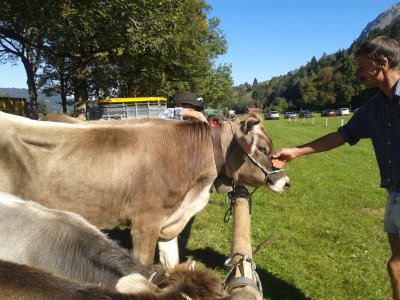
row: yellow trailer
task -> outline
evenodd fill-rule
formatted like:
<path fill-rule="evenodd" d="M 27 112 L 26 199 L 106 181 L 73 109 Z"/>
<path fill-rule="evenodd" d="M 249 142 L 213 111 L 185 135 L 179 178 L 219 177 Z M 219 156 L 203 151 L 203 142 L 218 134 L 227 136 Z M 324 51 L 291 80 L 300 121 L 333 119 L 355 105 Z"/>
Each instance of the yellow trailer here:
<path fill-rule="evenodd" d="M 91 120 L 106 119 L 104 120 L 115 119 L 127 119 L 150 118 L 157 118 L 160 112 L 164 111 L 167 107 L 167 99 L 163 97 L 136 97 L 134 98 L 114 98 L 91 101 L 86 102 L 86 119 Z"/>

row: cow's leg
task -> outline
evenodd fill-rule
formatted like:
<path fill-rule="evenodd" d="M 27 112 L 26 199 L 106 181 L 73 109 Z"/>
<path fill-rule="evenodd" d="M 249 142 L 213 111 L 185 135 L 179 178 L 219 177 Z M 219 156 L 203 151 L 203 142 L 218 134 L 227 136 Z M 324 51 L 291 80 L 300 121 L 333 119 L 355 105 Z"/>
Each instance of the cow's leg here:
<path fill-rule="evenodd" d="M 160 231 L 160 227 L 158 222 L 154 222 L 150 219 L 143 219 L 140 224 L 136 224 L 132 222 L 131 233 L 133 241 L 133 252 L 145 266 L 149 267 L 153 264 L 154 260 L 154 255 L 157 242 Z"/>
<path fill-rule="evenodd" d="M 177 265 L 179 264 L 179 255 L 178 240 L 176 236 L 175 238 L 174 238 L 170 240 L 161 240 L 161 238 L 158 242 L 159 253 L 160 259 L 160 263 L 168 269 L 171 270 Z"/>

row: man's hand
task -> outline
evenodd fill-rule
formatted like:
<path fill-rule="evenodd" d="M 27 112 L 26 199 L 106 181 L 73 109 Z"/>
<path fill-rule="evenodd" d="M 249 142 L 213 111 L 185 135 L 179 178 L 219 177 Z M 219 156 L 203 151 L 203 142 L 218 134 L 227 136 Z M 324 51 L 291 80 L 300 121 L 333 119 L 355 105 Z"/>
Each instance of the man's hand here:
<path fill-rule="evenodd" d="M 277 150 L 272 156 L 272 163 L 275 168 L 282 168 L 285 164 L 286 163 L 294 159 L 296 156 L 294 153 L 294 152 L 293 148 L 284 148 Z"/>
<path fill-rule="evenodd" d="M 182 113 L 182 118 L 185 119 L 196 121 L 205 122 L 207 123 L 207 120 L 203 113 L 201 112 L 190 109 L 184 109 L 184 110 Z"/>

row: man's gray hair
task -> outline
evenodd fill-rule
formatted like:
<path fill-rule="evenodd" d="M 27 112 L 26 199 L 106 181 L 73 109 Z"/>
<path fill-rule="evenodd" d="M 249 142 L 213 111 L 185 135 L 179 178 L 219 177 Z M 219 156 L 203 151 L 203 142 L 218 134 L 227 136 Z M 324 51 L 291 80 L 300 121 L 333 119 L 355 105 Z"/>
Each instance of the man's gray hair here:
<path fill-rule="evenodd" d="M 400 46 L 397 41 L 386 36 L 379 36 L 371 40 L 367 41 L 360 45 L 360 47 L 356 50 L 355 55 L 356 57 L 360 55 L 366 55 L 377 64 L 381 63 L 383 58 L 387 58 L 389 62 L 391 69 L 400 69 Z"/>

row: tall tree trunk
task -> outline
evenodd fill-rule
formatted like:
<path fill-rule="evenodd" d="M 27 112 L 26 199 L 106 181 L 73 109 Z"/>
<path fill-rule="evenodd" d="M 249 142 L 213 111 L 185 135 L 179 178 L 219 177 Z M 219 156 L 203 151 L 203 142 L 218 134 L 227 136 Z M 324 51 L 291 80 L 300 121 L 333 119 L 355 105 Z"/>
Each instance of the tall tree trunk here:
<path fill-rule="evenodd" d="M 28 59 L 24 58 L 21 57 L 23 65 L 24 65 L 27 76 L 27 82 L 28 90 L 30 105 L 29 117 L 33 119 L 38 119 L 38 109 L 37 94 L 37 90 L 35 80 L 35 75 L 32 64 Z"/>
<path fill-rule="evenodd" d="M 137 96 L 137 92 L 136 83 L 134 79 L 132 78 L 131 77 L 129 84 L 129 93 L 128 97 L 135 97 Z"/>
<path fill-rule="evenodd" d="M 88 89 L 86 77 L 85 72 L 85 67 L 83 63 L 76 70 L 76 75 L 74 79 L 75 83 L 74 85 L 75 89 L 74 94 L 74 116 L 78 116 L 83 114 L 84 112 L 84 105 L 88 98 Z"/>
<path fill-rule="evenodd" d="M 64 115 L 65 114 L 67 114 L 67 98 L 66 85 L 65 72 L 64 68 L 64 64 L 62 63 L 60 67 L 60 88 L 61 102 Z"/>

